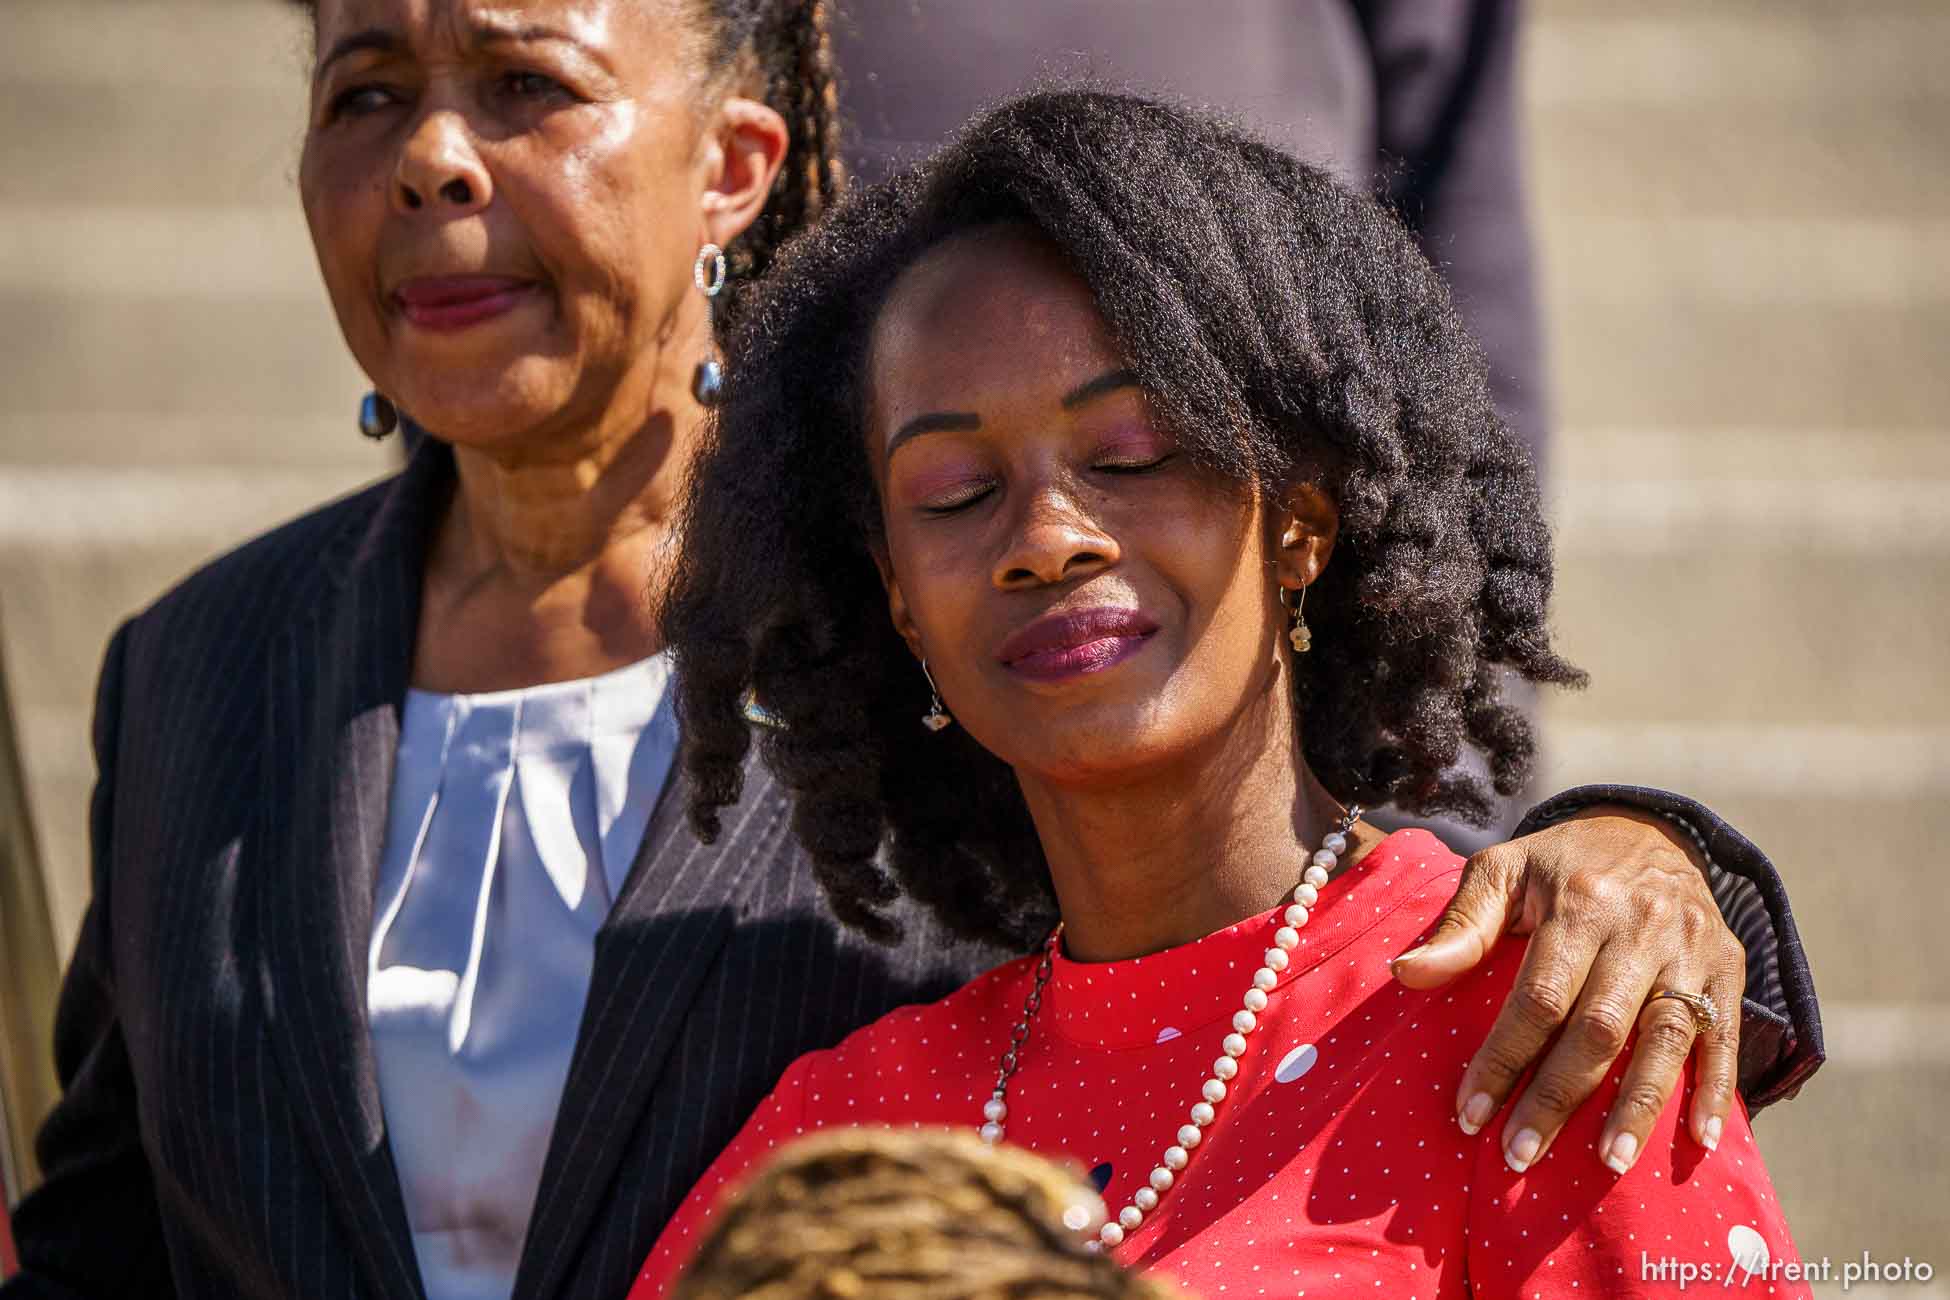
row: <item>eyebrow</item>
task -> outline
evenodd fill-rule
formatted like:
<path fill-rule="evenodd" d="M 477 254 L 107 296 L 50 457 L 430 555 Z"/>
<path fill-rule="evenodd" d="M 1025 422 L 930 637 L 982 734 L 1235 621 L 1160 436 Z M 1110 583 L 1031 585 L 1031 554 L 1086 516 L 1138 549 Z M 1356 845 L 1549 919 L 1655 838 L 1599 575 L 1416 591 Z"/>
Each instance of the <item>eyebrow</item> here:
<path fill-rule="evenodd" d="M 1108 393 L 1138 385 L 1138 379 L 1134 371 L 1127 368 L 1120 368 L 1101 375 L 1080 385 L 1062 398 L 1060 404 L 1065 410 L 1073 409 Z"/>
<path fill-rule="evenodd" d="M 395 53 L 403 47 L 403 42 L 397 32 L 377 27 L 362 30 L 349 35 L 336 42 L 318 64 L 318 71 L 322 73 L 338 60 L 359 52 Z"/>
<path fill-rule="evenodd" d="M 552 42 L 570 45 L 586 53 L 591 53 L 588 46 L 569 33 L 546 25 L 509 23 L 489 17 L 475 19 L 471 35 L 475 46 L 531 42 Z M 405 42 L 397 31 L 374 26 L 354 33 L 335 43 L 317 66 L 321 73 L 337 60 L 358 52 L 397 53 L 405 48 Z"/>
<path fill-rule="evenodd" d="M 980 415 L 970 412 L 941 411 L 922 414 L 904 423 L 888 440 L 886 454 L 890 458 L 898 447 L 915 436 L 936 431 L 973 431 L 981 428 Z M 1060 399 L 1060 405 L 1067 410 L 1074 409 L 1108 393 L 1138 385 L 1136 373 L 1128 368 L 1120 368 L 1100 375 L 1078 386 Z"/>
<path fill-rule="evenodd" d="M 916 436 L 936 431 L 972 431 L 982 427 L 979 415 L 969 412 L 944 412 L 925 413 L 907 421 L 889 438 L 885 453 L 888 458 L 902 445 Z"/>

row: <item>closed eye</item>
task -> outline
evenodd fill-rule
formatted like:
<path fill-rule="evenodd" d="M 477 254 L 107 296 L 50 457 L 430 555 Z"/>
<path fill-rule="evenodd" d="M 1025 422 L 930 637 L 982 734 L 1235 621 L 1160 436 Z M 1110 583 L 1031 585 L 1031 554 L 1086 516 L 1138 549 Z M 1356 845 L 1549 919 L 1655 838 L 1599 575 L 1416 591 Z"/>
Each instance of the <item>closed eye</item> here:
<path fill-rule="evenodd" d="M 1133 475 L 1147 473 L 1161 469 L 1177 458 L 1178 452 L 1170 452 L 1152 459 L 1140 461 L 1111 461 L 1098 463 L 1095 468 L 1106 473 Z"/>
<path fill-rule="evenodd" d="M 921 507 L 923 513 L 932 516 L 946 516 L 955 514 L 967 509 L 991 494 L 994 486 L 988 484 L 971 484 L 967 488 L 943 498 L 928 502 Z"/>

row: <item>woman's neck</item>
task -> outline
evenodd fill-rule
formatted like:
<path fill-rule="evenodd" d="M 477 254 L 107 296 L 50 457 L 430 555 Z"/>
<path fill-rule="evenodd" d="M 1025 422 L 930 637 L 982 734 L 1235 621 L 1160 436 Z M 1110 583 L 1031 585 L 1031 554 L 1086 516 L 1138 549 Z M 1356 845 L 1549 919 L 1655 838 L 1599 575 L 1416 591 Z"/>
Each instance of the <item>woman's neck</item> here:
<path fill-rule="evenodd" d="M 1275 906 L 1292 890 L 1322 837 L 1334 829 L 1344 812 L 1303 763 L 1290 708 L 1282 698 L 1222 729 L 1214 749 L 1113 787 L 1053 784 L 1023 777 L 1022 784 L 1044 848 L 1064 922 L 1065 947 L 1072 957 L 1085 961 L 1123 960 L 1187 943 Z M 1364 826 L 1348 859 L 1368 847 L 1375 834 Z"/>
<path fill-rule="evenodd" d="M 631 429 L 604 431 L 511 452 L 455 447 L 458 489 L 443 532 L 452 549 L 446 559 L 474 576 L 531 588 L 543 587 L 601 561 L 606 555 L 667 533 L 678 497 L 676 445 L 676 413 L 662 409 Z"/>
<path fill-rule="evenodd" d="M 661 649 L 657 599 L 669 577 L 684 475 L 703 415 L 685 390 L 661 402 L 635 404 L 637 415 L 574 433 L 531 439 L 516 447 L 454 446 L 458 487 L 434 537 L 427 562 L 413 680 L 421 688 L 448 691 L 494 690 L 592 676 L 646 657 Z"/>

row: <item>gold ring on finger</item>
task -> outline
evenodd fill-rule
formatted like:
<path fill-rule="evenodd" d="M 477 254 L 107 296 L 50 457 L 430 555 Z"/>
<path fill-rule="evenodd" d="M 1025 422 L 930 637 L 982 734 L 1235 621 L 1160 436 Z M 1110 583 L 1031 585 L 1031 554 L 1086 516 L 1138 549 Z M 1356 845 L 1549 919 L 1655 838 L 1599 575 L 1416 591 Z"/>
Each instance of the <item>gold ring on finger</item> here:
<path fill-rule="evenodd" d="M 1704 1033 L 1717 1025 L 1719 1018 L 1718 1008 L 1710 999 L 1701 994 L 1671 989 L 1662 989 L 1653 993 L 1647 1003 L 1669 998 L 1681 1002 L 1690 1012 L 1696 1033 Z"/>

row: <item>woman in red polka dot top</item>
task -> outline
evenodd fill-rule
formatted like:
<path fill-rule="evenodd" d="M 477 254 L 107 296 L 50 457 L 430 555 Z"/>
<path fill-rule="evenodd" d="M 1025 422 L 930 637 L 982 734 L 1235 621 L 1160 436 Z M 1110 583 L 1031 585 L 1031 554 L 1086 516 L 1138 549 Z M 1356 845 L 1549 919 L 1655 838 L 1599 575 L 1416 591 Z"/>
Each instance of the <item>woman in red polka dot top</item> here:
<path fill-rule="evenodd" d="M 900 1010 L 795 1064 L 664 1232 L 633 1296 L 665 1294 L 729 1190 L 781 1143 L 833 1125 L 961 1126 L 1089 1169 L 1110 1218 L 1073 1224 L 1085 1244 L 1202 1296 L 1677 1294 L 1682 1276 L 1793 1296 L 1794 1248 L 1740 1108 L 1702 1142 L 1682 1123 L 1691 1076 L 1642 1135 L 1605 1128 L 1622 1070 L 1553 1138 L 1455 1118 L 1450 1098 L 1510 988 L 1523 953 L 1507 942 L 1464 981 L 1417 992 L 1390 978 L 1390 961 L 1437 921 L 1463 863 L 1426 831 L 1380 832 L 1355 804 L 1484 813 L 1490 793 L 1456 758 L 1473 748 L 1499 791 L 1521 784 L 1532 756 L 1522 717 L 1498 699 L 1504 672 L 1555 684 L 1579 679 L 1549 645 L 1550 548 L 1531 468 L 1490 407 L 1481 364 L 1434 274 L 1393 220 L 1367 199 L 1199 114 L 1121 95 L 1055 91 L 1004 104 L 919 168 L 863 194 L 800 244 L 734 347 L 718 448 L 702 467 L 669 634 L 678 654 L 694 818 L 704 832 L 735 794 L 752 714 L 766 718 L 766 757 L 797 794 L 795 824 L 843 918 L 883 934 L 918 905 L 961 932 L 1042 945 L 936 1003 Z M 1639 1020 L 1645 1032 L 1693 1034 L 1711 1010 L 1661 995 Z"/>

